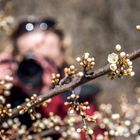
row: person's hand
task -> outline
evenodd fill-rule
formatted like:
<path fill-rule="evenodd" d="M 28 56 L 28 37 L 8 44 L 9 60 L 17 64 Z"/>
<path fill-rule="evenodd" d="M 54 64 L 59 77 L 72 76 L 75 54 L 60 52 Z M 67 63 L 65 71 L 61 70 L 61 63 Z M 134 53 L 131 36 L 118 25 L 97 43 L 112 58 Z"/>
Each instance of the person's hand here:
<path fill-rule="evenodd" d="M 0 53 L 0 80 L 6 79 L 4 78 L 8 75 L 12 75 L 13 72 L 16 68 L 16 64 L 13 62 L 12 55 L 5 52 L 1 52 L 3 53 Z"/>

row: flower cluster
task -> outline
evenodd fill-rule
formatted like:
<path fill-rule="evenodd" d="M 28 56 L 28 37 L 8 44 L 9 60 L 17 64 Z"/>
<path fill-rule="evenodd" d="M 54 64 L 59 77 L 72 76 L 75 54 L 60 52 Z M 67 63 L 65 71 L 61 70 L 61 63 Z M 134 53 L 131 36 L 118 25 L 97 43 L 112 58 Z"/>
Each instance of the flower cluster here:
<path fill-rule="evenodd" d="M 10 35 L 12 33 L 13 29 L 14 18 L 11 16 L 2 16 L 4 17 L 0 18 L 0 30 L 4 32 L 5 34 Z"/>
<path fill-rule="evenodd" d="M 108 55 L 108 59 L 107 59 L 109 63 L 111 72 L 109 75 L 111 78 L 112 79 L 116 77 L 121 78 L 123 78 L 123 76 L 134 76 L 134 74 L 135 74 L 133 70 L 132 62 L 131 60 L 130 62 L 129 55 L 122 51 L 123 52 L 119 52 L 121 51 L 121 47 L 118 43 L 118 45 L 116 45 L 115 50 L 116 48 L 116 53 L 112 52 L 114 53 Z"/>
<path fill-rule="evenodd" d="M 41 105 L 43 106 L 47 106 L 52 100 L 50 97 L 48 100 L 43 101 Z"/>
<path fill-rule="evenodd" d="M 60 80 L 60 74 L 54 74 L 53 72 L 52 77 L 52 84 L 54 85 L 58 85 Z"/>
<path fill-rule="evenodd" d="M 0 136 L 5 140 L 20 138 L 22 140 L 28 139 L 26 140 L 34 139 L 40 139 L 45 140 L 52 139 L 50 135 L 56 133 L 60 135 L 60 136 L 59 140 L 71 140 L 75 139 L 76 140 L 81 140 L 80 135 L 76 130 L 75 126 L 77 125 L 80 126 L 81 124 L 81 118 L 75 114 L 69 114 L 63 119 L 61 119 L 58 115 L 54 115 L 54 114 L 50 112 L 49 116 L 46 118 L 42 118 L 40 114 L 38 114 L 38 119 L 34 121 L 30 128 L 26 129 L 28 128 L 17 119 L 19 118 L 9 119 L 2 123 L 2 124 L 0 128 Z"/>
<path fill-rule="evenodd" d="M 64 79 L 63 77 L 60 81 L 60 76 L 61 78 L 60 74 L 52 74 L 52 84 L 55 86 L 62 85 L 67 83 L 71 81 L 73 79 L 71 78 L 79 77 L 83 75 L 82 72 L 78 72 L 74 65 L 71 65 L 71 66 L 64 68 Z"/>
<path fill-rule="evenodd" d="M 0 83 L 0 93 L 3 93 L 4 96 L 9 96 L 10 95 L 10 91 L 9 91 L 12 87 L 13 86 L 12 81 L 13 83 L 13 77 L 9 75 L 8 75 L 4 78 L 6 79 L 1 80 Z"/>
<path fill-rule="evenodd" d="M 35 109 L 36 108 L 32 107 L 35 103 L 36 104 L 42 100 L 41 98 L 37 97 L 37 96 L 35 93 L 33 96 L 32 95 L 30 99 L 28 98 L 25 99 L 26 105 L 27 106 L 19 106 L 21 105 L 17 106 L 17 110 L 18 109 L 20 114 L 23 114 L 28 111 L 29 115 L 30 113 L 31 119 L 35 120 L 34 119 L 36 118 L 36 114 Z"/>
<path fill-rule="evenodd" d="M 128 102 L 128 101 L 125 95 L 122 95 L 119 100 L 120 100 L 120 108 L 119 112 L 115 113 L 114 114 L 113 108 L 111 104 L 102 104 L 101 103 L 99 112 L 96 112 L 96 116 L 97 115 L 99 120 L 99 124 L 100 128 L 108 130 L 105 132 L 108 133 L 109 136 L 114 137 L 123 137 L 127 138 L 131 136 L 137 138 L 138 134 L 138 130 L 140 129 L 140 112 L 139 114 L 140 105 L 139 103 L 133 104 Z"/>
<path fill-rule="evenodd" d="M 95 64 L 94 60 L 95 60 L 92 56 L 91 58 L 89 53 L 84 53 L 81 57 L 77 57 L 76 59 L 79 63 L 81 67 L 82 65 L 83 71 L 81 71 L 77 70 L 77 69 L 74 65 L 70 65 L 69 67 L 64 68 L 64 78 L 60 80 L 60 74 L 53 74 L 52 77 L 52 84 L 55 85 L 62 85 L 71 81 L 73 77 L 74 78 L 77 77 L 82 77 L 87 74 L 89 73 L 87 72 L 93 69 Z"/>
<path fill-rule="evenodd" d="M 13 118 L 15 119 L 9 119 L 6 121 L 2 123 L 1 128 L 1 137 L 3 140 L 16 139 L 18 137 L 20 137 L 22 139 L 23 136 L 26 135 L 27 131 L 27 127 L 25 125 L 21 125 L 21 123 L 18 118 Z"/>
<path fill-rule="evenodd" d="M 73 139 L 77 140 L 80 140 L 80 135 L 76 130 L 75 126 L 80 126 L 81 124 L 81 119 L 78 115 L 69 113 L 68 114 L 64 119 L 61 119 L 59 116 L 55 115 L 51 112 L 50 112 L 49 116 L 46 118 L 41 118 L 37 120 L 33 123 L 31 131 L 35 134 L 37 138 L 43 139 L 45 135 L 46 140 L 47 138 L 50 139 L 51 139 L 51 135 L 50 137 L 49 135 L 56 133 L 60 135 L 60 136 L 59 140 L 70 140 L 68 139 L 73 140 Z M 32 138 L 32 137 L 30 134 L 28 137 Z M 43 135 L 43 136 L 41 135 L 42 133 Z M 45 134 L 46 131 L 46 136 Z"/>
<path fill-rule="evenodd" d="M 43 118 L 39 119 L 35 122 L 34 122 L 32 126 L 33 132 L 36 132 L 34 133 L 38 132 L 42 132 L 44 130 L 54 128 L 55 131 L 59 131 L 60 130 L 60 126 L 62 126 L 63 122 L 59 116 L 55 115 L 51 112 L 50 111 L 49 116 L 48 118 Z"/>
<path fill-rule="evenodd" d="M 15 24 L 15 20 L 13 16 L 11 14 L 12 11 L 13 13 L 14 7 L 13 1 L 5 0 L 1 0 L 1 4 L 3 5 L 0 12 L 0 31 L 4 33 L 8 36 L 11 35 L 12 31 L 13 32 Z"/>
<path fill-rule="evenodd" d="M 88 123 L 91 122 L 95 122 L 96 118 L 93 116 L 88 115 L 86 114 L 86 110 L 90 109 L 89 104 L 88 102 L 79 103 L 77 99 L 80 97 L 74 93 L 74 90 L 73 93 L 69 96 L 67 97 L 68 101 L 64 102 L 66 103 L 64 104 L 69 106 L 69 113 L 72 114 L 76 113 L 80 115 L 82 119 L 83 125 L 83 127 L 82 128 L 78 128 L 77 131 L 78 132 L 84 131 L 85 133 L 91 137 L 92 137 L 93 133 L 93 132 L 92 128 L 88 126 Z"/>
<path fill-rule="evenodd" d="M 75 77 L 76 72 L 77 72 L 75 67 L 76 66 L 72 65 L 68 68 L 65 68 L 64 70 L 65 76 L 71 77 L 71 79 L 74 75 Z"/>
<path fill-rule="evenodd" d="M 0 94 L 1 92 L 0 99 L 0 116 L 3 117 L 9 116 L 9 118 L 12 114 L 11 104 L 9 104 L 7 103 L 6 105 L 6 96 L 9 96 L 10 95 L 10 91 L 9 90 L 11 89 L 12 85 L 13 77 L 7 75 L 4 80 L 1 80 L 0 83 Z"/>
<path fill-rule="evenodd" d="M 10 116 L 8 117 L 12 116 L 12 113 L 11 104 L 6 104 L 6 106 L 2 104 L 0 104 L 0 117 L 4 118 L 8 116 Z"/>
<path fill-rule="evenodd" d="M 95 60 L 92 56 L 91 58 L 89 53 L 83 53 L 85 54 L 81 57 L 77 57 L 76 59 L 83 68 L 84 70 L 84 72 L 86 72 L 94 68 L 95 62 Z"/>

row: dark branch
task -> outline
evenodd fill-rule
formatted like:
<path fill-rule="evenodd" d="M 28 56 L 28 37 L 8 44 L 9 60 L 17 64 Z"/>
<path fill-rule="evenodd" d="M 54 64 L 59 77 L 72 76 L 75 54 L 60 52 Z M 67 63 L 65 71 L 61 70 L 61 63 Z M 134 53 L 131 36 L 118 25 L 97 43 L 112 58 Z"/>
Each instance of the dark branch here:
<path fill-rule="evenodd" d="M 110 70 L 109 65 L 107 65 L 103 67 L 96 70 L 95 70 L 93 74 L 86 77 L 86 76 L 79 78 L 75 78 L 69 83 L 61 86 L 61 85 L 56 87 L 48 92 L 49 93 L 44 94 L 39 96 L 42 100 L 36 104 L 32 105 L 31 108 L 34 106 L 37 106 L 35 105 L 40 104 L 46 100 L 60 94 L 64 92 L 75 88 L 83 84 L 88 82 L 101 76 L 105 75 L 110 72 Z M 139 56 L 140 58 L 140 49 L 137 50 L 129 54 L 130 61 L 131 60 L 133 60 L 138 58 Z M 13 112 L 11 117 L 15 117 L 19 115 L 19 112 L 17 108 L 15 108 L 14 107 Z M 2 120 L 4 119 L 0 118 L 0 122 L 2 122 L 6 120 L 7 119 Z M 24 103 L 20 106 L 25 106 L 26 104 Z"/>

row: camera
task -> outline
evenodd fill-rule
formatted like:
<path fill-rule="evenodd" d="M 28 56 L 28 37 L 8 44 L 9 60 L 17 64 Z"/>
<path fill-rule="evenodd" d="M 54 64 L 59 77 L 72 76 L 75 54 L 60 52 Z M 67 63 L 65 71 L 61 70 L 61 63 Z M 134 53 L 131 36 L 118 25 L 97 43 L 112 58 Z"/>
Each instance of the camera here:
<path fill-rule="evenodd" d="M 34 89 L 42 87 L 43 83 L 42 76 L 43 78 L 43 69 L 42 67 L 32 56 L 28 55 L 27 56 L 26 55 L 18 65 L 17 73 L 16 73 L 18 78 L 22 84 L 26 86 L 32 88 L 36 88 Z"/>

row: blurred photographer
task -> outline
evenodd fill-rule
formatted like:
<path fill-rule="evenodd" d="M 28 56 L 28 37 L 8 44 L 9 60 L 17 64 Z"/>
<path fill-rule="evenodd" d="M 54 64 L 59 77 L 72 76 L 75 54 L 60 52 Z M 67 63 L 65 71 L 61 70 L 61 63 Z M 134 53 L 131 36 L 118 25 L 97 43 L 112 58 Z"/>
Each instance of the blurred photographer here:
<path fill-rule="evenodd" d="M 56 69 L 54 65 L 51 61 L 52 60 L 43 57 L 37 54 L 35 50 L 40 49 L 41 45 L 43 45 L 44 37 L 44 31 L 48 29 L 48 28 L 52 28 L 55 24 L 53 20 L 47 19 L 49 20 L 36 21 L 32 20 L 22 21 L 12 35 L 13 44 L 14 44 L 13 54 L 13 58 L 17 64 L 17 68 L 15 72 L 14 71 L 15 77 L 15 82 L 25 89 L 26 92 L 28 92 L 28 89 L 31 94 L 34 92 L 38 92 L 40 91 L 42 93 L 48 91 L 51 87 L 50 80 L 51 82 L 51 74 L 56 72 Z"/>
<path fill-rule="evenodd" d="M 52 73 L 56 73 L 57 69 L 55 65 L 51 59 L 43 56 L 38 53 L 40 48 L 44 45 L 44 35 L 46 31 L 47 30 L 51 28 L 55 25 L 55 21 L 51 19 L 48 19 L 44 20 L 40 20 L 42 21 L 35 20 L 31 21 L 33 20 L 22 21 L 18 26 L 12 35 L 12 40 L 14 45 L 13 54 L 7 56 L 6 52 L 3 57 L 0 58 L 1 62 L 0 65 L 2 66 L 1 68 L 5 76 L 11 74 L 14 76 L 14 85 L 12 89 L 11 90 L 11 94 L 9 100 L 9 101 L 12 105 L 12 107 L 15 107 L 20 104 L 24 102 L 27 97 L 29 98 L 33 94 L 46 94 L 51 88 L 52 87 L 51 82 L 51 77 Z M 39 112 L 44 116 L 48 116 L 49 112 L 53 112 L 63 118 L 66 114 L 66 108 L 63 103 L 64 103 L 63 98 L 60 97 L 62 96 L 57 96 L 52 99 L 52 100 L 47 107 L 43 107 L 39 109 Z M 30 126 L 32 122 L 29 117 L 28 114 L 24 114 L 26 115 L 20 116 L 22 123 L 24 123 L 28 126 Z M 61 107 L 61 112 L 60 110 Z"/>

